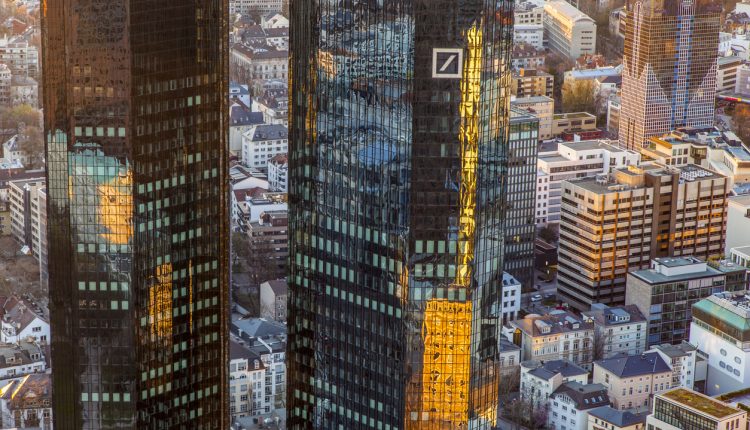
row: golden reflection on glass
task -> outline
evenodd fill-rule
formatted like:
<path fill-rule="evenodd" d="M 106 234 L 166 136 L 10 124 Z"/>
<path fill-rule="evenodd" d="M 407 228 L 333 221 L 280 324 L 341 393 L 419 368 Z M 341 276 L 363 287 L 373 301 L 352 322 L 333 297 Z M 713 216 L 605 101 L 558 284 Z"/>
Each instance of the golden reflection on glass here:
<path fill-rule="evenodd" d="M 470 355 L 472 302 L 460 303 L 439 299 L 433 299 L 427 302 L 424 325 L 424 339 L 423 402 L 423 410 L 429 415 L 421 420 L 418 428 L 424 429 L 451 428 L 466 428 L 468 421 L 469 395 Z"/>
<path fill-rule="evenodd" d="M 129 171 L 123 175 L 117 176 L 108 183 L 97 186 L 97 190 L 99 197 L 99 204 L 98 209 L 99 223 L 104 227 L 105 231 L 102 236 L 108 243 L 113 244 L 124 245 L 129 243 L 133 235 L 132 214 L 132 196 L 131 192 L 132 184 L 132 173 Z"/>
<path fill-rule="evenodd" d="M 463 70 L 461 86 L 462 97 L 459 109 L 461 120 L 459 139 L 461 145 L 460 149 L 461 167 L 460 210 L 458 245 L 458 263 L 456 275 L 456 284 L 465 287 L 469 287 L 471 282 L 471 267 L 474 257 L 474 243 L 476 227 L 475 213 L 476 203 L 477 170 L 479 131 L 479 109 L 481 86 L 482 48 L 482 33 L 476 24 L 466 33 L 467 47 Z"/>
<path fill-rule="evenodd" d="M 157 267 L 153 285 L 149 288 L 149 319 L 151 340 L 162 344 L 168 346 L 167 350 L 171 349 L 172 333 L 172 266 L 170 262 Z"/>

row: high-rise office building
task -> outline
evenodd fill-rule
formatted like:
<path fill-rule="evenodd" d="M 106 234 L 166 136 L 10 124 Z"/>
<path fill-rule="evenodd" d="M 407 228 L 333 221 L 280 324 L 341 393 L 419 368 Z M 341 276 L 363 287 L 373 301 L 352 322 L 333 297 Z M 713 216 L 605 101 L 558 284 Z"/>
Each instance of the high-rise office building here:
<path fill-rule="evenodd" d="M 520 281 L 524 288 L 531 288 L 534 281 L 535 215 L 538 147 L 539 119 L 526 111 L 512 108 L 510 115 L 510 126 L 507 179 L 507 208 L 505 216 L 505 233 L 504 270 Z"/>
<path fill-rule="evenodd" d="M 227 5 L 223 1 L 91 0 L 47 0 L 41 8 L 43 26 L 45 134 L 47 138 L 50 312 L 52 332 L 53 400 L 55 427 L 74 429 L 157 428 L 182 429 L 228 429 L 228 303 L 227 278 L 228 246 L 226 78 L 227 60 Z"/>
<path fill-rule="evenodd" d="M 707 260 L 718 258 L 722 255 L 726 232 L 726 214 L 727 196 L 730 192 L 730 180 L 721 174 L 693 165 L 676 168 L 654 164 L 647 164 L 640 167 L 630 166 L 616 170 L 611 174 L 562 182 L 562 189 L 558 273 L 558 295 L 571 306 L 581 311 L 588 310 L 594 302 L 610 305 L 624 304 L 628 271 L 647 268 L 652 259 L 662 257 L 693 256 Z"/>
<path fill-rule="evenodd" d="M 721 3 L 711 0 L 627 0 L 627 18 L 622 77 L 622 103 L 619 134 L 621 145 L 629 149 L 637 149 L 643 146 L 649 137 L 662 135 L 680 127 L 708 127 L 713 125 L 716 87 L 716 61 L 719 39 Z"/>
<path fill-rule="evenodd" d="M 490 429 L 496 422 L 498 400 L 502 265 L 510 75 L 509 70 L 513 12 L 510 0 L 403 0 L 383 2 L 291 2 L 289 202 L 290 239 L 288 391 L 288 427 L 292 429 Z"/>

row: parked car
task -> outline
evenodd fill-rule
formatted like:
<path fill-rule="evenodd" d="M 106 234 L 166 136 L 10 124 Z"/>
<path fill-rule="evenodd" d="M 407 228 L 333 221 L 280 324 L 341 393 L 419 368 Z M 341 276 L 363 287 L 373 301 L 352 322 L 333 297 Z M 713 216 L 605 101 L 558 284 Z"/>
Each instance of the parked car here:
<path fill-rule="evenodd" d="M 531 301 L 534 302 L 538 302 L 542 300 L 542 296 L 538 294 L 531 296 Z"/>

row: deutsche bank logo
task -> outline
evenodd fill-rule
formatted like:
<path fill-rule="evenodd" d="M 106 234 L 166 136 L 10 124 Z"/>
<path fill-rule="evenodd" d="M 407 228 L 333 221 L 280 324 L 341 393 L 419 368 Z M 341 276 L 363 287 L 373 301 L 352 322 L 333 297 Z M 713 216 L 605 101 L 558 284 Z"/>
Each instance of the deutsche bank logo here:
<path fill-rule="evenodd" d="M 446 78 L 450 79 L 461 78 L 462 74 L 463 58 L 463 50 L 460 48 L 433 48 L 433 57 L 432 78 Z"/>

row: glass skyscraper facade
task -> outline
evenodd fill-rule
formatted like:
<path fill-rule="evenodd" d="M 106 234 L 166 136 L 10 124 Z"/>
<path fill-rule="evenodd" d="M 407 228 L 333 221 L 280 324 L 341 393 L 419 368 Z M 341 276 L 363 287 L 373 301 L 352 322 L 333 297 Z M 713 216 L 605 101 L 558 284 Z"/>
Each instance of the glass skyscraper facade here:
<path fill-rule="evenodd" d="M 539 118 L 521 109 L 512 108 L 510 115 L 510 126 L 507 179 L 507 208 L 505 216 L 505 235 L 504 270 L 510 274 L 526 288 L 532 288 L 534 280 L 536 188 L 537 184 L 537 166 L 539 134 Z"/>
<path fill-rule="evenodd" d="M 291 2 L 290 95 L 290 278 L 287 426 L 293 429 L 491 429 L 498 413 L 500 310 L 507 176 L 509 97 L 509 57 L 512 34 L 512 2 L 503 0 L 405 0 L 360 2 L 311 0 Z"/>
<path fill-rule="evenodd" d="M 227 61 L 227 2 L 215 0 L 172 1 L 150 0 L 42 0 L 45 132 L 48 178 L 47 182 L 51 345 L 55 428 L 65 429 L 228 429 L 228 306 L 227 275 L 228 250 L 226 77 Z"/>
<path fill-rule="evenodd" d="M 619 127 L 620 144 L 625 148 L 639 150 L 651 136 L 659 136 L 681 127 L 693 127 L 700 128 L 713 126 L 716 88 L 717 56 L 722 7 L 721 3 L 714 0 L 627 0 L 626 5 L 627 13 L 623 62 L 622 105 Z"/>

